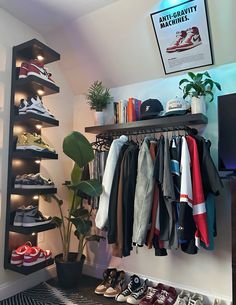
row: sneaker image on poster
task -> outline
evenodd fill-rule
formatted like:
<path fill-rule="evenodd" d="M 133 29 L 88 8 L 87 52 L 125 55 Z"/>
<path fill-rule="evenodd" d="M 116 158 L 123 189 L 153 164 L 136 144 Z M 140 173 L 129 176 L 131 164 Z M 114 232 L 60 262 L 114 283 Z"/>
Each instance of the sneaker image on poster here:
<path fill-rule="evenodd" d="M 147 282 L 148 280 L 146 279 L 141 286 L 130 295 L 127 299 L 127 303 L 132 304 L 140 304 L 140 302 L 145 296 L 147 292 L 148 286 L 147 287 Z"/>
<path fill-rule="evenodd" d="M 55 119 L 55 118 L 51 112 L 44 106 L 40 97 L 39 96 L 35 96 L 33 97 L 28 97 L 27 100 L 23 99 L 21 99 L 20 104 L 18 108 L 18 111 L 19 115 L 23 115 L 27 113 L 35 113 L 44 117 Z"/>
<path fill-rule="evenodd" d="M 54 84 L 55 83 L 52 79 L 51 76 L 52 76 L 50 72 L 49 74 L 46 68 L 45 68 L 43 63 L 38 60 L 31 60 L 28 66 L 28 72 L 27 76 L 32 76 L 30 75 L 36 76 L 49 82 Z"/>
<path fill-rule="evenodd" d="M 119 302 L 126 302 L 129 296 L 134 292 L 141 286 L 141 282 L 140 278 L 136 275 L 135 274 L 130 277 L 130 281 L 124 290 L 116 296 L 115 300 Z"/>
<path fill-rule="evenodd" d="M 185 38 L 182 41 L 176 48 L 177 51 L 183 51 L 191 49 L 201 44 L 203 44 L 202 43 L 198 28 L 197 27 L 193 27 L 186 30 L 187 34 Z"/>
<path fill-rule="evenodd" d="M 94 292 L 99 295 L 103 295 L 108 287 L 110 286 L 112 278 L 112 273 L 116 273 L 117 272 L 116 268 L 110 268 L 106 269 L 103 273 L 103 280 L 96 288 Z"/>
<path fill-rule="evenodd" d="M 49 179 L 45 178 L 39 173 L 36 174 L 31 174 L 17 175 L 15 181 L 14 188 L 31 189 L 47 189 L 54 188 L 54 183 Z"/>
<path fill-rule="evenodd" d="M 177 48 L 181 43 L 186 36 L 187 36 L 187 32 L 184 30 L 182 31 L 180 31 L 176 32 L 176 38 L 174 42 L 166 49 L 166 52 L 170 53 L 175 52 L 176 52 Z"/>
<path fill-rule="evenodd" d="M 56 153 L 55 150 L 46 143 L 45 143 L 41 137 L 41 136 L 36 133 L 30 134 L 32 133 L 23 133 L 19 135 L 18 136 L 16 147 L 16 150 L 32 150 L 42 152 L 47 152 Z"/>

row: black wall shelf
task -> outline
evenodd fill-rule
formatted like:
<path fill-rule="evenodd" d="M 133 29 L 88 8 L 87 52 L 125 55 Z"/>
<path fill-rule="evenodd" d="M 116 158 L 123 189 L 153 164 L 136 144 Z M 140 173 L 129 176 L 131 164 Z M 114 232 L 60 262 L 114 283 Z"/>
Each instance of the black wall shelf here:
<path fill-rule="evenodd" d="M 31 150 L 16 150 L 16 144 L 17 138 L 22 132 L 37 133 L 40 137 L 41 133 L 41 128 L 59 126 L 59 121 L 49 117 L 45 117 L 38 114 L 29 112 L 23 115 L 18 114 L 18 107 L 20 103 L 20 99 L 39 95 L 44 96 L 57 93 L 59 92 L 59 87 L 48 81 L 32 75 L 22 79 L 18 79 L 19 75 L 20 66 L 22 62 L 27 63 L 31 60 L 35 59 L 40 55 L 44 57 L 43 62 L 45 64 L 53 62 L 60 59 L 60 55 L 50 48 L 36 39 L 33 39 L 13 48 L 12 65 L 11 101 L 10 114 L 9 139 L 8 178 L 6 212 L 5 246 L 4 253 L 4 268 L 27 275 L 53 264 L 53 258 L 29 267 L 20 267 L 10 264 L 11 252 L 29 240 L 33 246 L 37 246 L 37 233 L 47 231 L 55 228 L 55 224 L 51 223 L 33 227 L 13 226 L 15 211 L 23 205 L 32 204 L 38 207 L 39 203 L 39 196 L 33 195 L 42 195 L 53 194 L 57 192 L 57 188 L 36 188 L 34 189 L 14 188 L 14 182 L 17 175 L 34 174 L 40 172 L 40 162 L 34 162 L 38 159 L 59 159 L 56 153 Z M 37 92 L 39 89 L 45 91 L 42 93 Z"/>
<path fill-rule="evenodd" d="M 57 189 L 56 188 L 40 189 L 29 189 L 17 188 L 13 188 L 11 192 L 12 194 L 25 195 L 25 196 L 30 195 L 34 195 L 53 194 L 57 193 Z"/>
<path fill-rule="evenodd" d="M 51 223 L 45 225 L 43 225 L 32 227 L 22 227 L 10 225 L 9 228 L 10 231 L 13 232 L 24 234 L 29 234 L 43 232 L 49 230 L 54 229 L 56 228 L 55 224 Z"/>
<path fill-rule="evenodd" d="M 18 267 L 9 263 L 6 265 L 6 269 L 12 270 L 22 274 L 27 275 L 40 270 L 44 268 L 53 264 L 54 262 L 54 260 L 53 259 L 49 259 L 45 261 L 35 265 L 27 267 L 24 266 Z"/>
<path fill-rule="evenodd" d="M 198 125 L 207 124 L 208 120 L 206 116 L 202 114 L 188 114 L 188 115 L 164 117 L 160 117 L 155 119 L 137 121 L 121 124 L 104 125 L 100 126 L 85 127 L 85 132 L 96 134 L 109 133 L 128 133 L 134 131 L 141 131 L 143 130 L 152 132 L 152 130 L 162 130 L 166 128 L 171 129 L 188 127 L 194 125 Z"/>

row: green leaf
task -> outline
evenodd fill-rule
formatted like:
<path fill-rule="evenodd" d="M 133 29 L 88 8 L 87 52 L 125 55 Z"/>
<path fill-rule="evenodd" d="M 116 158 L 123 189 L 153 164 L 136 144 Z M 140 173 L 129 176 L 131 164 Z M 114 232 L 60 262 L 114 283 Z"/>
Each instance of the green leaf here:
<path fill-rule="evenodd" d="M 79 132 L 73 131 L 73 132 L 64 138 L 63 145 L 63 152 L 69 157 L 77 163 L 80 168 L 82 168 L 87 164 L 94 159 L 94 153 L 91 145 L 85 137 Z"/>
<path fill-rule="evenodd" d="M 211 100 L 210 98 L 209 102 L 212 102 L 214 98 L 214 96 L 212 92 L 208 90 L 204 91 L 206 92 L 206 95 L 210 95 L 211 96 Z"/>
<path fill-rule="evenodd" d="M 83 171 L 83 169 L 82 168 L 78 166 L 79 165 L 75 163 L 71 173 L 71 181 L 73 185 L 77 185 L 81 180 L 82 175 Z"/>
<path fill-rule="evenodd" d="M 96 180 L 84 180 L 86 181 L 81 181 L 77 186 L 78 190 L 81 191 L 87 195 L 91 197 L 97 197 L 101 195 L 102 191 L 103 191 L 102 186 L 100 182 Z"/>
<path fill-rule="evenodd" d="M 95 241 L 100 242 L 100 240 L 105 240 L 106 238 L 102 236 L 98 235 L 92 235 L 86 238 L 87 241 Z"/>
<path fill-rule="evenodd" d="M 189 80 L 187 79 L 182 79 L 179 83 L 179 87 L 184 83 L 189 82 Z"/>
<path fill-rule="evenodd" d="M 189 77 L 194 81 L 196 76 L 193 72 L 188 72 Z"/>
<path fill-rule="evenodd" d="M 211 78 L 210 73 L 209 75 L 208 71 L 206 71 L 202 74 L 204 75 L 210 78 Z"/>
<path fill-rule="evenodd" d="M 90 220 L 86 220 L 78 219 L 77 220 L 76 230 L 74 230 L 78 233 L 76 234 L 88 235 L 88 234 L 90 231 L 92 226 L 92 222 Z"/>
<path fill-rule="evenodd" d="M 206 86 L 209 85 L 211 90 L 213 89 L 213 85 L 214 83 L 211 79 L 207 79 L 204 81 L 204 85 Z"/>
<path fill-rule="evenodd" d="M 214 82 L 214 83 L 217 88 L 217 89 L 221 91 L 222 89 L 221 90 L 221 86 L 218 82 Z"/>
<path fill-rule="evenodd" d="M 88 217 L 90 213 L 89 212 L 88 210 L 83 207 L 82 208 L 76 209 L 72 211 L 71 215 L 76 218 L 84 218 Z"/>
<path fill-rule="evenodd" d="M 60 227 L 62 224 L 62 219 L 56 216 L 55 215 L 52 219 L 52 223 L 53 223 L 57 226 L 55 227 Z"/>

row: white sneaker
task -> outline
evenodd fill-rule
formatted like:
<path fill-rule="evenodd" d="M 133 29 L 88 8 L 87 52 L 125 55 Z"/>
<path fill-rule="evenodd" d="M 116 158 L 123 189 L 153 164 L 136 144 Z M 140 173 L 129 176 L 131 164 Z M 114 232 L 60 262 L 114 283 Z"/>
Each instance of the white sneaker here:
<path fill-rule="evenodd" d="M 189 300 L 190 296 L 190 292 L 186 291 L 183 290 L 178 296 L 176 302 L 175 301 L 174 305 L 188 305 Z"/>
<path fill-rule="evenodd" d="M 19 115 L 25 114 L 28 113 L 35 113 L 42 116 L 50 118 L 55 119 L 55 118 L 51 112 L 47 109 L 45 107 L 42 102 L 42 101 L 39 96 L 35 96 L 37 97 L 29 97 L 27 100 L 23 99 L 20 101 L 19 110 Z"/>
<path fill-rule="evenodd" d="M 189 305 L 203 305 L 203 296 L 199 294 L 195 293 L 197 294 L 193 294 L 192 297 L 190 297 L 188 304 Z"/>
<path fill-rule="evenodd" d="M 187 35 L 176 48 L 177 51 L 182 51 L 191 49 L 201 44 L 203 44 L 202 43 L 199 31 L 197 27 L 194 27 L 187 29 Z"/>

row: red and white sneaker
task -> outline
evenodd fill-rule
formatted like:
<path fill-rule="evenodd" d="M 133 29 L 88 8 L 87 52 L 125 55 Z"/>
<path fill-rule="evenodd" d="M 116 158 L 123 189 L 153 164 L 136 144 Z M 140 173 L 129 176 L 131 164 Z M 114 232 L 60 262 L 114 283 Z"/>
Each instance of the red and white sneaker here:
<path fill-rule="evenodd" d="M 198 28 L 197 27 L 194 27 L 187 29 L 187 34 L 186 36 L 178 46 L 176 47 L 177 51 L 182 51 L 190 49 L 195 47 L 201 44 L 202 43 Z"/>
<path fill-rule="evenodd" d="M 24 258 L 24 254 L 25 255 L 27 251 L 29 251 L 32 245 L 30 241 L 27 241 L 25 244 L 19 247 L 15 250 L 12 251 L 10 263 L 17 266 L 22 266 Z"/>
<path fill-rule="evenodd" d="M 47 260 L 51 258 L 51 251 L 49 250 L 43 250 L 38 247 L 32 247 L 24 254 L 23 265 L 24 266 L 32 266 Z"/>
<path fill-rule="evenodd" d="M 29 64 L 24 62 L 22 62 L 21 65 L 19 73 L 19 79 L 26 78 L 28 74 Z"/>
<path fill-rule="evenodd" d="M 166 52 L 171 53 L 176 51 L 178 46 L 182 43 L 183 39 L 187 36 L 187 32 L 183 30 L 184 31 L 180 31 L 176 32 L 176 39 L 166 50 Z"/>
<path fill-rule="evenodd" d="M 51 77 L 51 73 L 48 73 L 48 72 L 44 66 L 44 64 L 37 60 L 31 60 L 29 65 L 28 72 L 28 76 L 33 75 L 50 82 L 53 83 L 55 83 L 54 82 Z"/>

